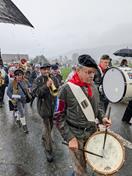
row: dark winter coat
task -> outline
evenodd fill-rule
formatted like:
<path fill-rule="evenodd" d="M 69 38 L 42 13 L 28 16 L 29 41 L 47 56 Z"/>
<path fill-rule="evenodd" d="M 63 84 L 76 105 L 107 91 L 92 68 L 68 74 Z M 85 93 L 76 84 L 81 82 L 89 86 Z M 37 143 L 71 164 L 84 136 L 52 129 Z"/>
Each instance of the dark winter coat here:
<path fill-rule="evenodd" d="M 55 104 L 56 97 L 52 96 L 50 92 L 50 90 L 47 86 L 46 84 L 48 80 L 48 77 L 44 76 L 39 76 L 35 81 L 34 85 L 33 86 L 33 92 L 36 94 L 37 98 L 37 109 L 39 114 L 42 118 L 51 117 L 52 117 L 54 112 Z M 54 78 L 56 77 L 51 76 L 51 78 L 53 81 L 56 87 L 57 89 L 58 87 L 58 81 Z"/>

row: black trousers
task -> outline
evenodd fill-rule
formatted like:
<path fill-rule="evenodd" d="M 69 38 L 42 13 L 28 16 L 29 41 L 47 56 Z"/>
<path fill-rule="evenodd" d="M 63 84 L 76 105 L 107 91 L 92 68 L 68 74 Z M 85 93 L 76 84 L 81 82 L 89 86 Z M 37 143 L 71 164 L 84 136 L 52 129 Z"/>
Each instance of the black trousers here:
<path fill-rule="evenodd" d="M 105 96 L 104 94 L 101 95 L 100 93 L 100 103 L 104 110 L 104 112 L 106 112 L 109 102 L 109 101 Z"/>
<path fill-rule="evenodd" d="M 1 85 L 3 86 L 0 86 L 0 103 L 2 103 L 4 98 L 5 90 L 5 85 Z"/>
<path fill-rule="evenodd" d="M 51 133 L 53 126 L 53 117 L 46 117 L 44 118 L 43 119 L 43 125 L 44 129 L 43 127 L 43 133 L 42 138 L 43 136 L 43 141 L 46 153 L 47 152 L 53 153 L 52 152 L 52 140 Z"/>
<path fill-rule="evenodd" d="M 132 101 L 129 101 L 129 103 L 123 116 L 122 121 L 130 122 L 132 115 Z"/>

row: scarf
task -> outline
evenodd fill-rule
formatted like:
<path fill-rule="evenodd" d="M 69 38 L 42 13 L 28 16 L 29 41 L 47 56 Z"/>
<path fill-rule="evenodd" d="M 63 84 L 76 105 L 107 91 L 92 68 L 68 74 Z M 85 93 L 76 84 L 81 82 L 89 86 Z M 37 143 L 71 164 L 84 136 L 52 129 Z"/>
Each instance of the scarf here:
<path fill-rule="evenodd" d="M 71 79 L 68 81 L 70 82 L 77 85 L 81 87 L 87 87 L 87 90 L 88 96 L 92 97 L 92 93 L 91 84 L 87 83 L 81 81 L 76 71 L 75 73 Z"/>
<path fill-rule="evenodd" d="M 104 69 L 101 65 L 100 63 L 99 66 L 101 69 L 103 73 L 103 75 L 106 71 L 106 69 Z"/>

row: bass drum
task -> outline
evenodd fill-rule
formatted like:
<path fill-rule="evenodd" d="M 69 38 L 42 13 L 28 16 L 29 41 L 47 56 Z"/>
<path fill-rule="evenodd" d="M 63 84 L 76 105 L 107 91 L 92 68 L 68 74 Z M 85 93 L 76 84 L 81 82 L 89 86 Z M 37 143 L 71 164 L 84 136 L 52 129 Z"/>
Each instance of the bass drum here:
<path fill-rule="evenodd" d="M 109 69 L 104 76 L 102 86 L 103 84 L 103 91 L 108 100 L 113 103 L 117 103 L 121 101 L 125 101 L 124 102 L 132 100 L 132 68 L 126 67 L 125 68 L 121 67 L 113 67 Z"/>
<path fill-rule="evenodd" d="M 98 173 L 106 176 L 111 175 L 119 171 L 119 170 L 122 166 L 125 160 L 125 150 L 123 145 L 116 136 L 109 132 L 108 131 L 105 144 L 105 148 L 103 149 L 104 138 L 105 136 L 105 131 L 101 131 L 99 132 L 95 132 L 88 140 L 85 145 L 84 149 L 94 153 L 103 156 L 101 157 L 95 156 L 89 153 L 86 153 L 85 151 L 85 158 L 87 163 L 91 166 L 94 171 Z"/>

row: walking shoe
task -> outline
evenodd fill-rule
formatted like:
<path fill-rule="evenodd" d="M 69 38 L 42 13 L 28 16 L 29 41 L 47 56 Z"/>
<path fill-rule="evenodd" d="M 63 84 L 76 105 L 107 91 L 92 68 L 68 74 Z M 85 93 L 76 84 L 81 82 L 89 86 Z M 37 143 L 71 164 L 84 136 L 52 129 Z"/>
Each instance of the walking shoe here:
<path fill-rule="evenodd" d="M 20 120 L 16 120 L 16 125 L 18 125 L 19 129 L 22 125 Z"/>
<path fill-rule="evenodd" d="M 42 139 L 43 142 L 45 139 L 43 135 L 42 136 L 41 140 Z"/>
<path fill-rule="evenodd" d="M 132 123 L 127 121 L 123 119 L 122 120 L 122 121 L 129 125 L 132 125 Z"/>
<path fill-rule="evenodd" d="M 127 122 L 126 120 L 126 122 L 128 125 L 132 125 L 132 123 L 131 122 Z"/>
<path fill-rule="evenodd" d="M 28 125 L 23 125 L 23 127 L 24 133 L 28 134 L 29 132 L 27 126 Z"/>
<path fill-rule="evenodd" d="M 48 151 L 46 151 L 46 157 L 48 162 L 51 163 L 53 160 L 53 156 L 52 152 Z"/>

